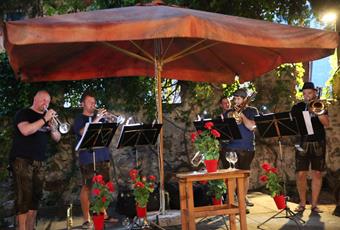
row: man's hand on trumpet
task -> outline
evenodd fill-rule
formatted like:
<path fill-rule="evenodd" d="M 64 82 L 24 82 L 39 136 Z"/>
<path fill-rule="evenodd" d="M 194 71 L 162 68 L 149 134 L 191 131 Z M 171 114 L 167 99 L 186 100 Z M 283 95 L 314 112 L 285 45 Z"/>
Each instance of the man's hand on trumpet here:
<path fill-rule="evenodd" d="M 50 127 L 52 132 L 54 132 L 58 131 L 58 126 L 59 126 L 56 120 L 55 119 L 51 119 L 48 123 L 48 124 Z"/>
<path fill-rule="evenodd" d="M 45 112 L 44 119 L 46 123 L 47 121 L 47 123 L 52 120 L 52 119 L 56 114 L 56 112 L 52 109 L 46 109 L 46 114 Z"/>
<path fill-rule="evenodd" d="M 95 122 L 95 123 L 100 121 L 100 120 L 106 116 L 107 112 L 107 110 L 105 109 L 99 109 L 96 111 L 98 111 L 94 120 L 92 121 Z"/>

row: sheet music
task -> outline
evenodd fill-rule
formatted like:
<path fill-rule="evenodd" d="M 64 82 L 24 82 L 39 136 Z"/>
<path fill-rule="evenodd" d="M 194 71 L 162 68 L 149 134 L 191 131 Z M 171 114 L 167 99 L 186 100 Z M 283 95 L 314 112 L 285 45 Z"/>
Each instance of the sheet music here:
<path fill-rule="evenodd" d="M 85 125 L 84 129 L 83 134 L 77 145 L 75 149 L 75 151 L 79 151 L 78 150 L 84 138 L 90 124 L 90 122 L 87 122 Z"/>
<path fill-rule="evenodd" d="M 302 112 L 306 127 L 308 135 L 313 135 L 314 133 L 313 127 L 312 126 L 311 117 L 309 111 L 304 111 Z"/>

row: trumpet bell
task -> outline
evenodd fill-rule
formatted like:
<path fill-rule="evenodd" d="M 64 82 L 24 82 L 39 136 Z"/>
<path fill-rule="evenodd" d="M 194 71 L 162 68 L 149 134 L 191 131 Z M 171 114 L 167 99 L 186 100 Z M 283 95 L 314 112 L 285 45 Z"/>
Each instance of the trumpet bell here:
<path fill-rule="evenodd" d="M 321 115 L 326 113 L 328 104 L 327 103 L 327 102 L 320 100 L 314 100 L 310 102 L 308 107 L 309 107 L 310 112 L 311 112 L 317 115 Z"/>
<path fill-rule="evenodd" d="M 61 134 L 65 134 L 69 132 L 70 128 L 70 124 L 66 123 L 61 123 L 59 126 L 59 131 Z"/>

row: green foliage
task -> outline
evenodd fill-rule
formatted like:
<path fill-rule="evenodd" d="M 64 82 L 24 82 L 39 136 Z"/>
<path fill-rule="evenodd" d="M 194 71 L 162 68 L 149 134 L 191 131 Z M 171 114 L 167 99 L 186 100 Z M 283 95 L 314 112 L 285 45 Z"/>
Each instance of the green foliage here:
<path fill-rule="evenodd" d="M 282 98 L 286 98 L 290 96 L 290 92 L 289 81 L 285 81 L 284 78 L 288 77 L 296 81 L 296 85 L 297 89 L 303 88 L 302 87 L 304 82 L 303 81 L 305 70 L 302 63 L 297 63 L 293 64 L 283 64 L 278 67 L 276 72 L 277 76 L 278 83 L 275 92 L 279 92 L 280 93 L 276 95 Z M 302 98 L 302 93 L 298 90 L 296 90 L 296 92 L 295 97 L 299 100 L 303 99 Z"/>
<path fill-rule="evenodd" d="M 20 82 L 14 78 L 14 74 L 9 64 L 8 58 L 5 53 L 0 53 L 0 97 L 2 100 L 0 107 L 0 116 L 9 115 L 13 116 L 16 110 L 25 106 L 29 105 L 32 100 L 30 96 L 34 94 L 35 87 L 31 87 L 30 84 Z"/>
<path fill-rule="evenodd" d="M 225 182 L 223 179 L 218 179 L 220 180 L 209 180 L 208 183 L 208 188 L 207 195 L 215 197 L 215 199 L 220 200 L 224 193 L 225 194 L 227 190 L 227 188 Z"/>
<path fill-rule="evenodd" d="M 0 156 L 0 181 L 2 181 L 7 177 L 8 173 L 7 169 L 8 161 L 8 157 L 9 153 L 12 143 L 12 134 L 13 130 L 11 125 L 9 125 L 7 120 L 4 119 L 4 117 L 1 117 L 0 120 L 1 125 L 0 134 L 0 141 L 1 145 Z"/>
<path fill-rule="evenodd" d="M 324 91 L 326 98 L 331 98 L 338 99 L 339 97 L 339 90 L 340 70 L 338 64 L 338 58 L 336 54 L 335 54 L 331 56 L 330 59 L 331 70 L 329 74 L 330 76 L 326 83 L 326 89 L 324 89 Z"/>
<path fill-rule="evenodd" d="M 235 0 L 231 1 L 219 0 L 171 0 L 165 2 L 176 4 L 190 8 L 207 11 L 225 14 L 245 17 L 257 19 L 262 19 L 270 21 L 281 22 L 285 23 L 298 25 L 305 24 L 309 24 L 309 18 L 311 14 L 311 10 L 306 0 L 285 1 L 281 0 Z"/>

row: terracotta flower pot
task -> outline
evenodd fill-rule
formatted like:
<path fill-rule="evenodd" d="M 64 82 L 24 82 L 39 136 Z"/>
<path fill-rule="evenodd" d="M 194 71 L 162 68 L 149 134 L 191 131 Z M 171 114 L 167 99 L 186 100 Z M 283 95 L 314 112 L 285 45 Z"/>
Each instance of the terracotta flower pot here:
<path fill-rule="evenodd" d="M 104 228 L 104 213 L 100 213 L 100 214 L 95 213 L 92 215 L 92 219 L 94 224 L 94 229 L 97 230 L 103 230 Z"/>
<path fill-rule="evenodd" d="M 222 198 L 218 199 L 217 199 L 214 197 L 212 197 L 213 206 L 214 205 L 222 205 Z"/>
<path fill-rule="evenodd" d="M 141 218 L 145 218 L 147 213 L 147 208 L 145 207 L 140 207 L 137 203 L 136 206 L 137 217 Z"/>
<path fill-rule="evenodd" d="M 207 170 L 207 172 L 216 172 L 218 167 L 218 159 L 215 160 L 215 159 L 211 160 L 204 160 L 205 165 Z"/>
<path fill-rule="evenodd" d="M 274 197 L 274 200 L 278 209 L 285 209 L 286 207 L 285 196 L 283 195 L 279 195 L 278 197 L 278 195 Z"/>

